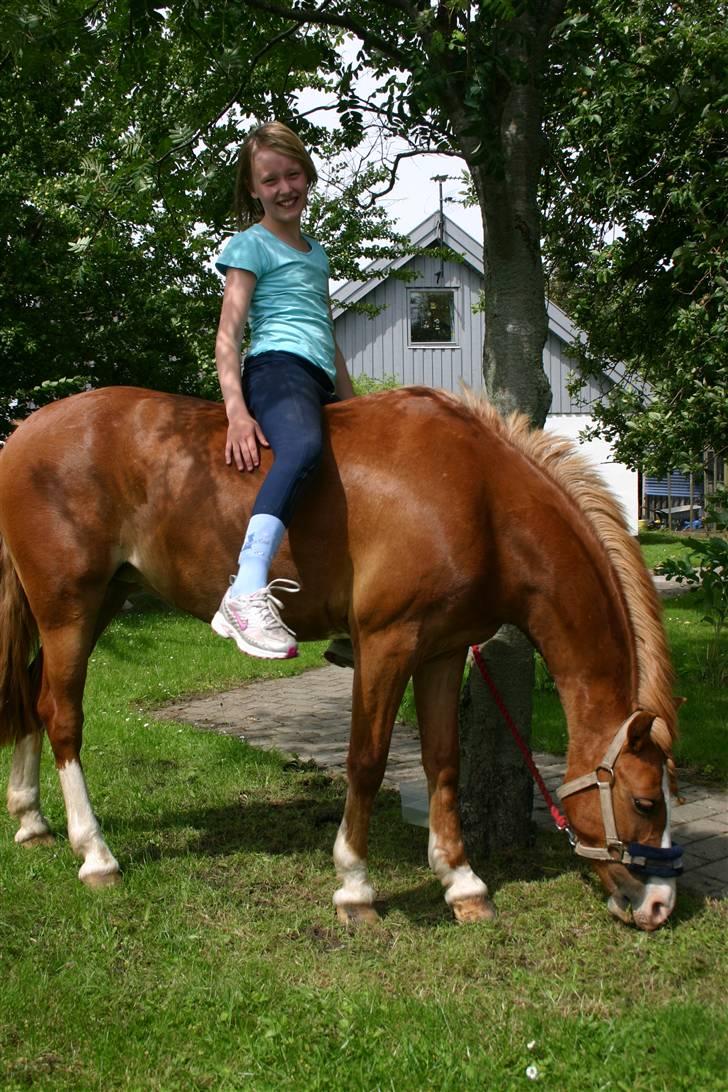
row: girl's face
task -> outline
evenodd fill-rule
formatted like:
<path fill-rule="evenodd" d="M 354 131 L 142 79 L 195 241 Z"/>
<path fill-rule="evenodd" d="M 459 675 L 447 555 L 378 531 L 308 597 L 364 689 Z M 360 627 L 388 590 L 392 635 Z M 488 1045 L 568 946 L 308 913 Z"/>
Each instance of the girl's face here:
<path fill-rule="evenodd" d="M 252 157 L 251 166 L 252 186 L 251 195 L 261 203 L 264 211 L 262 223 L 268 227 L 289 226 L 299 223 L 307 201 L 308 180 L 302 164 L 297 160 L 269 148 L 262 147 L 255 150 Z"/>

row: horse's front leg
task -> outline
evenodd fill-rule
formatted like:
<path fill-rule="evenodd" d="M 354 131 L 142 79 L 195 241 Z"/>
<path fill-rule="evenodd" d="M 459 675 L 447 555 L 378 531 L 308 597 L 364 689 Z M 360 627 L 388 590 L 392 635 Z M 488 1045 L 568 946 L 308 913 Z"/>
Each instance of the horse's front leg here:
<path fill-rule="evenodd" d="M 430 866 L 445 888 L 445 899 L 459 922 L 463 923 L 494 918 L 496 912 L 489 900 L 486 885 L 473 871 L 466 857 L 461 828 L 458 806 L 459 743 L 458 736 L 458 702 L 466 654 L 466 649 L 427 662 L 418 667 L 413 676 L 414 695 L 421 739 L 423 764 L 427 778 L 430 801 L 428 855 Z"/>
<path fill-rule="evenodd" d="M 54 839 L 47 821 L 41 811 L 39 777 L 43 732 L 40 726 L 38 731 L 24 736 L 17 740 L 14 748 L 7 793 L 7 805 L 9 814 L 18 821 L 19 827 L 15 835 L 15 842 L 26 847 L 44 844 L 52 844 Z"/>
<path fill-rule="evenodd" d="M 394 720 L 409 676 L 410 656 L 396 636 L 390 631 L 367 639 L 358 649 L 353 685 L 351 734 L 348 757 L 348 789 L 343 817 L 334 846 L 334 862 L 340 885 L 333 898 L 339 920 L 348 924 L 377 921 L 379 917 L 374 907 L 375 892 L 368 878 L 367 860 L 369 827 L 375 797 L 384 776 Z"/>
<path fill-rule="evenodd" d="M 75 854 L 84 859 L 78 875 L 83 882 L 92 887 L 108 886 L 120 880 L 120 867 L 106 844 L 91 805 L 80 760 L 83 721 L 82 700 L 88 657 L 92 644 L 81 629 L 69 626 L 61 630 L 54 630 L 42 635 L 44 651 L 43 671 L 38 711 L 45 726 L 54 755 L 65 803 L 69 841 Z"/>

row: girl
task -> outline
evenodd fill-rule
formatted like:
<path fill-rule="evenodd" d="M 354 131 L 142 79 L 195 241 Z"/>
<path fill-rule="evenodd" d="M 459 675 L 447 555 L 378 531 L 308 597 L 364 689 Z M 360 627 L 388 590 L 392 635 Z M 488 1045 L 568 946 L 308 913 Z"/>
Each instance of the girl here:
<path fill-rule="evenodd" d="M 276 457 L 258 493 L 239 557 L 239 570 L 211 622 L 215 633 L 234 640 L 240 650 L 261 658 L 287 658 L 297 655 L 296 637 L 280 618 L 281 603 L 272 592 L 300 590 L 293 580 L 268 580 L 269 569 L 291 517 L 301 483 L 317 467 L 321 453 L 321 410 L 324 405 L 354 395 L 344 358 L 335 342 L 328 290 L 329 264 L 323 248 L 300 230 L 310 186 L 318 180 L 315 168 L 300 139 L 282 123 L 272 122 L 257 129 L 244 143 L 239 156 L 235 206 L 240 221 L 252 225 L 230 238 L 215 266 L 227 276 L 216 343 L 216 364 L 228 420 L 225 459 L 242 471 L 253 471 L 259 464 L 259 446 L 271 447 Z M 247 320 L 251 329 L 251 345 L 240 377 L 240 345 Z"/>

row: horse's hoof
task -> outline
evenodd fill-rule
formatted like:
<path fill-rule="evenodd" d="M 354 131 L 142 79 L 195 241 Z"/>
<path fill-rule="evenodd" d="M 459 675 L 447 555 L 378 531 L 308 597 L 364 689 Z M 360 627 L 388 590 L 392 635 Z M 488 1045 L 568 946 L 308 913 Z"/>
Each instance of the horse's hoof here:
<path fill-rule="evenodd" d="M 481 921 L 489 921 L 495 919 L 497 912 L 493 904 L 486 898 L 482 896 L 474 896 L 453 902 L 451 906 L 453 912 L 458 923 L 465 924 Z"/>
<path fill-rule="evenodd" d="M 343 924 L 351 928 L 354 928 L 360 925 L 371 925 L 376 924 L 381 920 L 379 915 L 375 909 L 371 904 L 343 904 L 336 907 L 337 918 Z"/>
<path fill-rule="evenodd" d="M 54 835 L 50 832 L 34 834 L 22 839 L 17 839 L 17 844 L 25 848 L 30 848 L 38 846 L 51 846 L 55 845 L 56 840 Z"/>
<path fill-rule="evenodd" d="M 122 883 L 122 879 L 121 874 L 118 870 L 104 873 L 91 873 L 82 876 L 79 872 L 79 877 L 86 886 L 94 889 L 98 889 L 116 886 Z"/>

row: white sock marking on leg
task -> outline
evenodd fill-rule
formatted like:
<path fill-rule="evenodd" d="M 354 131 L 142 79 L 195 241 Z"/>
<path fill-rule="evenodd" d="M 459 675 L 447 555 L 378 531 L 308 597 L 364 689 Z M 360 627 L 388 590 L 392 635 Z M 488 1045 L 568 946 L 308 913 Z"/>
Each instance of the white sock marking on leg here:
<path fill-rule="evenodd" d="M 91 875 L 105 875 L 119 871 L 118 863 L 112 855 L 101 834 L 100 827 L 91 807 L 83 772 L 79 763 L 74 759 L 58 770 L 66 808 L 69 841 L 76 855 L 83 857 L 84 861 L 78 876 L 83 879 Z"/>
<path fill-rule="evenodd" d="M 50 833 L 50 828 L 40 808 L 39 771 L 43 734 L 39 732 L 22 737 L 16 742 L 13 755 L 7 793 L 7 803 L 9 814 L 19 820 L 19 828 L 15 836 L 15 842 L 21 843 Z"/>
<path fill-rule="evenodd" d="M 436 834 L 431 828 L 428 845 L 428 857 L 431 869 L 440 880 L 445 889 L 445 900 L 449 906 L 454 902 L 469 898 L 487 897 L 487 886 L 473 871 L 469 864 L 464 864 L 452 869 L 448 863 L 444 852 L 438 843 Z"/>
<path fill-rule="evenodd" d="M 334 893 L 333 900 L 335 906 L 346 905 L 373 905 L 375 898 L 375 891 L 368 881 L 367 863 L 354 852 L 348 841 L 345 820 L 342 820 L 335 843 L 333 854 L 337 875 L 343 885 Z"/>

